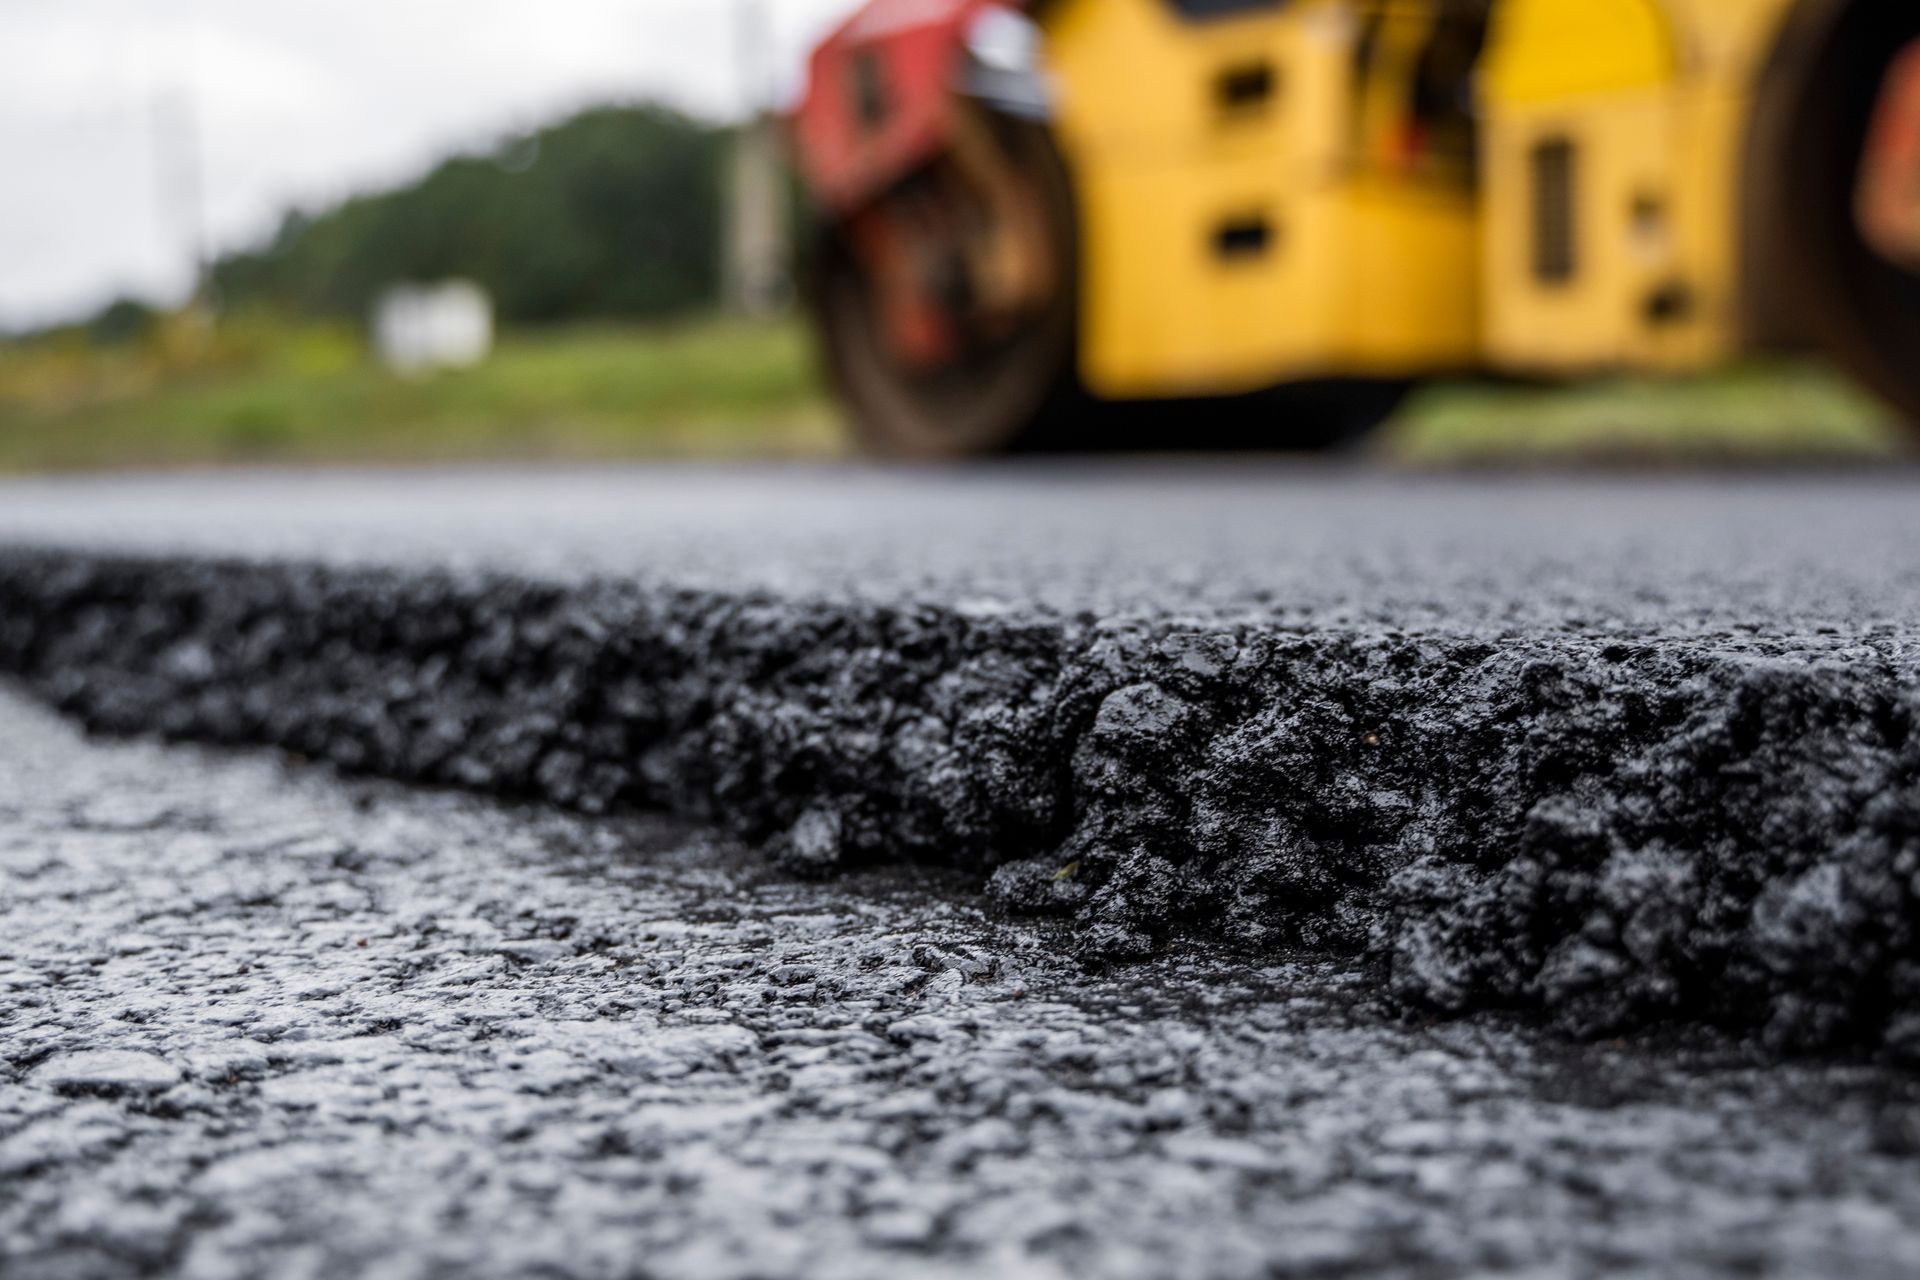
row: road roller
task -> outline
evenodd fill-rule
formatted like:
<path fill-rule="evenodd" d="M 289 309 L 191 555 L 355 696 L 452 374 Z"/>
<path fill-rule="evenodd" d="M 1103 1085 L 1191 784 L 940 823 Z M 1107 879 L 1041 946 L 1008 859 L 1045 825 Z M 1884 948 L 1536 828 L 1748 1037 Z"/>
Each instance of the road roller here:
<path fill-rule="evenodd" d="M 817 214 L 804 276 L 831 373 L 863 444 L 884 455 L 927 458 L 1122 447 L 1328 449 L 1359 438 L 1423 379 L 1474 374 L 1554 380 L 1624 372 L 1690 373 L 1753 352 L 1816 351 L 1920 422 L 1920 4 L 1907 0 L 870 0 L 818 47 L 791 130 L 796 163 Z"/>

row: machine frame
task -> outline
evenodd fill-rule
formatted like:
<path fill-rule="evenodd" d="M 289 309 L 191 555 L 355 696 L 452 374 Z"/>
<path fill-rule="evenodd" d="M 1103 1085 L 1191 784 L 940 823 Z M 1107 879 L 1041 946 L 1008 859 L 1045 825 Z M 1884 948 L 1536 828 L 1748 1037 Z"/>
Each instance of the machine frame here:
<path fill-rule="evenodd" d="M 1072 391 L 1081 412 L 1098 405 L 1232 401 L 1284 386 L 1387 385 L 1462 371 L 1565 378 L 1612 370 L 1697 371 L 1749 350 L 1807 342 L 1825 348 L 1908 411 L 1920 417 L 1920 375 L 1889 367 L 1918 316 L 1896 278 L 1920 270 L 1920 42 L 1920 23 L 1853 0 L 874 0 L 815 53 L 810 91 L 794 120 L 797 157 L 825 215 L 824 270 L 859 275 L 876 317 L 870 336 L 901 382 L 944 376 L 920 401 L 924 440 L 905 452 L 976 452 L 1018 443 Z M 956 382 L 995 382 L 996 363 L 1023 334 L 1048 335 L 1059 377 L 999 401 L 1007 430 L 958 430 L 949 449 L 928 448 Z M 1834 315 L 1837 266 L 1816 261 L 1838 239 L 1867 246 L 1884 299 L 1867 318 Z M 1825 184 L 1844 189 L 1845 220 L 1813 219 L 1795 160 L 1818 128 L 1844 156 Z M 1811 121 L 1845 76 L 1872 78 L 1865 107 Z M 1060 175 L 1043 174 L 1034 146 L 1010 143 L 1008 120 L 1043 133 Z M 1325 442 L 1351 432 L 1306 429 L 1279 417 L 1270 443 Z M 1051 299 L 1070 293 L 1070 333 L 1063 338 Z"/>

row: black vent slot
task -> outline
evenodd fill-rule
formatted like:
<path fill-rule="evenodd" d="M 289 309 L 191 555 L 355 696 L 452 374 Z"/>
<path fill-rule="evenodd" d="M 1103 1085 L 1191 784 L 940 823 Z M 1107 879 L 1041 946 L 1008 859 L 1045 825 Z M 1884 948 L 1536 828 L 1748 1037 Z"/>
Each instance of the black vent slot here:
<path fill-rule="evenodd" d="M 1216 91 L 1220 108 L 1229 115 L 1236 116 L 1264 111 L 1276 96 L 1276 73 L 1270 64 L 1262 62 L 1230 68 L 1219 76 Z"/>
<path fill-rule="evenodd" d="M 851 86 L 856 116 L 864 128 L 871 132 L 878 131 L 886 125 L 892 113 L 892 105 L 884 66 L 877 54 L 870 51 L 863 51 L 854 56 L 851 68 Z"/>
<path fill-rule="evenodd" d="M 1571 139 L 1557 138 L 1538 143 L 1531 154 L 1533 195 L 1533 274 L 1541 284 L 1562 285 L 1570 283 L 1578 273 L 1578 256 L 1576 216 L 1578 151 Z"/>
<path fill-rule="evenodd" d="M 1277 11 L 1283 8 L 1287 0 L 1170 0 L 1172 7 L 1186 17 L 1197 19 L 1208 19 L 1233 16 L 1251 12 L 1268 11 Z"/>
<path fill-rule="evenodd" d="M 1262 257 L 1271 249 L 1274 238 L 1274 230 L 1271 222 L 1264 216 L 1256 215 L 1231 219 L 1219 225 L 1214 234 L 1214 249 L 1217 256 L 1224 261 L 1240 261 Z"/>

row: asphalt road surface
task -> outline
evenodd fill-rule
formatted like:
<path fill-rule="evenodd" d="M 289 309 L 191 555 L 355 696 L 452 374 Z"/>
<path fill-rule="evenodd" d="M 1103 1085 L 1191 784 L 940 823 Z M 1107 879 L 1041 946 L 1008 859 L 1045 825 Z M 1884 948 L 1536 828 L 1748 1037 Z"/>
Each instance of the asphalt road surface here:
<path fill-rule="evenodd" d="M 1914 476 L 1429 480 L 1253 467 L 1175 471 L 470 473 L 37 482 L 0 486 L 0 811 L 0 1270 L 25 1274 L 1088 1275 L 1911 1275 L 1920 1263 L 1920 629 L 1920 497 Z M 75 725 L 235 748 L 82 741 Z"/>
<path fill-rule="evenodd" d="M 0 1271 L 19 1276 L 775 1276 L 1762 1275 L 1908 1278 L 1920 1253 L 1920 1081 L 1866 1064 L 1772 1064 L 1706 1036 L 1582 1046 L 1493 1017 L 1414 1025 L 1371 1011 L 1365 975 L 1313 958 L 1230 959 L 1189 953 L 1094 976 L 948 878 L 883 870 L 825 886 L 782 877 L 724 838 L 656 818 L 575 820 L 182 748 L 89 745 L 41 711 L 8 699 L 0 764 Z"/>
<path fill-rule="evenodd" d="M 1755 634 L 1813 646 L 1833 627 L 1857 635 L 1884 626 L 1909 636 L 1920 611 L 1920 473 L 1908 470 L 1815 476 L 1399 477 L 1369 471 L 1250 463 L 1063 465 L 926 473 L 800 467 L 257 473 L 0 483 L 0 541 L 515 573 L 561 582 L 609 576 L 668 585 L 974 609 L 1266 623 L 1298 629 L 1369 628 L 1454 632 L 1573 631 L 1715 639 Z"/>

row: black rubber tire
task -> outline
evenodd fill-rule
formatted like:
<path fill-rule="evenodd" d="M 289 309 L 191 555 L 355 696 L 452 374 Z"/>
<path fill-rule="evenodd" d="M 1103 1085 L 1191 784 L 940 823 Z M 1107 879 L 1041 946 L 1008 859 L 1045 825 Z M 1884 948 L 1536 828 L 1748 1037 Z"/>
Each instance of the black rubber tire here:
<path fill-rule="evenodd" d="M 1920 6 L 1861 0 L 1806 0 L 1794 14 L 1762 84 L 1749 144 L 1747 188 L 1750 294 L 1758 300 L 1752 326 L 1761 337 L 1810 344 L 1897 409 L 1920 435 L 1920 277 L 1880 257 L 1866 242 L 1857 222 L 1854 203 L 1875 105 L 1893 58 L 1920 34 Z"/>
<path fill-rule="evenodd" d="M 1074 288 L 1063 288 L 1020 334 L 937 376 L 903 372 L 888 354 L 857 259 L 831 226 L 818 234 L 806 273 L 808 299 L 821 337 L 830 377 L 850 415 L 855 435 L 865 450 L 883 457 L 923 460 L 985 456 L 1053 445 L 1069 448 L 1068 439 L 1083 424 L 1074 379 Z M 1071 263 L 1074 256 L 1072 191 L 1058 152 L 1042 127 L 996 117 L 1003 144 L 1040 179 L 1047 194 L 1058 262 Z"/>
<path fill-rule="evenodd" d="M 1062 155 L 1043 126 L 996 118 L 1004 144 L 1041 180 L 1064 284 L 1049 307 L 1014 339 L 977 356 L 964 366 L 932 377 L 901 372 L 886 351 L 858 264 L 831 226 L 817 234 L 803 277 L 833 385 L 848 411 L 857 440 L 871 454 L 896 459 L 939 460 L 1021 453 L 1249 450 L 1323 452 L 1349 447 L 1390 416 L 1411 385 L 1403 381 L 1343 379 L 1297 383 L 1246 394 L 1129 401 L 1107 401 L 1087 393 L 1077 377 L 1078 250 L 1073 185 Z"/>

